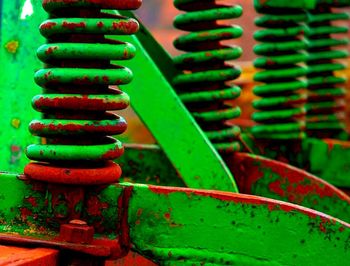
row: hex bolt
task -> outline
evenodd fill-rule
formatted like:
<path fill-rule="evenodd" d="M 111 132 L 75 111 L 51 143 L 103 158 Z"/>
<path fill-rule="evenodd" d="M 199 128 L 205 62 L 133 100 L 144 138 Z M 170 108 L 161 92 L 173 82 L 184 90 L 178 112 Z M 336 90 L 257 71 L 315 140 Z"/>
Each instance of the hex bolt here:
<path fill-rule="evenodd" d="M 94 234 L 94 229 L 93 227 L 88 225 L 85 221 L 79 220 L 71 220 L 68 224 L 64 224 L 60 226 L 60 238 L 64 241 L 72 243 L 87 244 L 88 244 L 92 243 Z"/>

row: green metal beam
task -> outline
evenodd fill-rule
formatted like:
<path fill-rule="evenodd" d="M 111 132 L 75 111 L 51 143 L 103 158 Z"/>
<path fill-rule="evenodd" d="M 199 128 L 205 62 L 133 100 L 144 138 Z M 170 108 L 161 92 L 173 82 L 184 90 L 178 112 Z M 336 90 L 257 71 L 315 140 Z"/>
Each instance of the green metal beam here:
<path fill-rule="evenodd" d="M 115 239 L 116 233 L 121 234 L 133 250 L 163 265 L 277 265 L 346 265 L 350 259 L 350 251 L 348 243 L 350 236 L 350 224 L 316 211 L 288 203 L 260 197 L 224 192 L 135 184 L 121 183 L 104 188 L 92 188 L 87 191 L 85 215 L 89 224 L 94 226 L 96 232 L 95 237 Z M 34 246 L 40 246 L 40 240 L 55 241 L 59 232 L 44 220 L 54 215 L 47 207 L 50 203 L 49 193 L 45 193 L 44 184 L 23 182 L 17 175 L 0 174 L 1 186 L 11 186 L 14 190 L 1 190 L 0 207 L 5 206 L 0 235 L 0 242 L 8 239 L 21 239 L 27 243 L 34 239 L 38 240 Z M 18 196 L 12 197 L 15 189 Z"/>
<path fill-rule="evenodd" d="M 269 198 L 288 202 L 316 210 L 348 222 L 350 222 L 350 198 L 340 190 L 321 179 L 304 171 L 285 163 L 246 153 L 241 153 L 237 152 L 224 159 L 234 175 L 238 188 L 241 193 Z M 123 168 L 124 177 L 124 181 L 128 182 L 166 186 L 184 187 L 183 183 L 169 163 L 163 151 L 156 145 L 127 145 L 125 154 L 121 160 Z M 154 164 L 151 160 L 162 161 L 162 164 Z M 326 164 L 323 160 L 320 164 Z"/>
<path fill-rule="evenodd" d="M 165 53 L 159 46 L 154 50 L 150 52 L 150 45 L 143 45 L 148 42 L 152 43 L 156 42 L 142 25 L 139 33 L 134 36 L 118 36 L 118 40 L 126 41 L 132 43 L 138 50 L 136 57 L 128 62 L 123 62 L 123 65 L 128 67 L 134 71 L 134 79 L 132 83 L 128 85 L 121 86 L 131 97 L 132 106 L 149 129 L 176 169 L 180 174 L 188 187 L 195 188 L 211 189 L 236 192 L 237 188 L 231 173 L 221 158 L 180 100 L 162 72 L 161 72 L 153 58 L 156 56 L 166 59 Z M 169 72 L 175 72 L 173 65 L 169 63 L 167 67 Z M 160 52 L 157 56 L 155 50 Z"/>
<path fill-rule="evenodd" d="M 350 225 L 328 216 L 299 206 L 263 198 L 238 194 L 230 193 L 139 185 L 133 185 L 128 210 L 129 216 L 130 236 L 134 249 L 144 255 L 149 257 L 163 265 L 277 265 L 347 265 L 350 258 L 350 250 L 347 242 L 350 237 Z"/>

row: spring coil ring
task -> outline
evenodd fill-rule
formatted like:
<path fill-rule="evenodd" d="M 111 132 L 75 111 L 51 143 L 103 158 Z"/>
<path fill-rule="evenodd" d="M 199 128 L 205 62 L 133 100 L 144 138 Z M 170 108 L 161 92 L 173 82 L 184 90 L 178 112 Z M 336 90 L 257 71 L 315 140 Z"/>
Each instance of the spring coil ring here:
<path fill-rule="evenodd" d="M 33 98 L 32 103 L 34 109 L 44 114 L 42 119 L 34 120 L 29 124 L 29 129 L 32 134 L 46 139 L 46 143 L 40 144 L 34 144 L 27 147 L 26 152 L 28 158 L 37 162 L 28 163 L 23 172 L 30 178 L 47 182 L 86 185 L 106 184 L 116 182 L 122 173 L 119 165 L 111 161 L 122 155 L 124 150 L 121 142 L 109 136 L 119 134 L 125 131 L 127 126 L 126 120 L 110 111 L 126 109 L 129 104 L 129 96 L 115 87 L 121 84 L 128 84 L 132 79 L 132 73 L 128 68 L 111 64 L 110 60 L 129 60 L 135 55 L 135 48 L 130 44 L 107 39 L 103 35 L 127 35 L 136 33 L 139 27 L 137 20 L 102 12 L 101 9 L 137 9 L 141 4 L 141 0 L 128 1 L 78 0 L 73 1 L 59 0 L 43 0 L 43 7 L 51 17 L 40 25 L 40 32 L 47 40 L 47 44 L 42 45 L 37 52 L 38 58 L 45 63 L 45 68 L 38 70 L 35 74 L 35 82 L 43 88 L 43 94 L 37 95 Z"/>
<path fill-rule="evenodd" d="M 343 36 L 349 32 L 349 28 L 344 25 L 333 25 L 334 22 L 345 20 L 349 21 L 349 14 L 342 12 L 333 12 L 333 8 L 342 7 L 350 4 L 350 1 L 342 1 L 320 0 L 314 10 L 309 11 L 308 16 L 308 22 L 309 30 L 306 35 L 309 42 L 307 63 L 308 67 L 308 91 L 307 116 L 307 131 L 309 135 L 324 137 L 333 137 L 338 133 L 345 129 L 345 100 L 346 94 L 344 86 L 346 79 L 335 75 L 335 71 L 346 69 L 345 65 L 336 61 L 339 59 L 347 58 L 349 54 L 346 50 L 338 47 L 349 44 L 349 39 Z"/>
<path fill-rule="evenodd" d="M 231 84 L 231 81 L 237 78 L 241 74 L 241 70 L 237 67 L 230 65 L 227 61 L 239 58 L 242 53 L 241 47 L 224 45 L 221 41 L 228 40 L 240 37 L 243 32 L 242 28 L 238 26 L 220 24 L 218 20 L 224 20 L 237 18 L 242 15 L 242 6 L 219 4 L 212 0 L 199 1 L 195 0 L 174 0 L 175 7 L 186 12 L 177 16 L 174 21 L 174 26 L 179 29 L 190 33 L 178 37 L 174 42 L 174 46 L 178 49 L 187 52 L 174 58 L 174 63 L 183 73 L 174 78 L 173 84 L 181 99 L 205 133 L 216 149 L 221 153 L 240 150 L 240 144 L 237 140 L 241 129 L 237 126 L 230 126 L 226 124 L 227 120 L 239 117 L 241 113 L 240 108 L 229 106 L 225 101 L 235 99 L 240 95 L 241 89 L 237 86 Z"/>
<path fill-rule="evenodd" d="M 306 60 L 306 55 L 304 51 L 307 44 L 305 40 L 301 37 L 306 29 L 302 24 L 306 19 L 306 14 L 299 9 L 290 9 L 271 7 L 256 7 L 257 11 L 263 15 L 255 20 L 256 26 L 265 28 L 255 32 L 254 37 L 259 43 L 254 48 L 254 52 L 259 56 L 254 62 L 254 66 L 262 71 L 255 73 L 254 80 L 262 84 L 255 86 L 253 90 L 254 94 L 261 97 L 253 102 L 253 107 L 258 111 L 253 114 L 252 118 L 258 124 L 252 127 L 252 133 L 256 138 L 280 140 L 287 139 L 299 139 L 305 137 L 305 117 L 306 111 L 304 107 L 306 100 L 306 92 L 305 94 L 306 82 L 300 78 L 306 75 L 306 67 L 299 65 Z"/>

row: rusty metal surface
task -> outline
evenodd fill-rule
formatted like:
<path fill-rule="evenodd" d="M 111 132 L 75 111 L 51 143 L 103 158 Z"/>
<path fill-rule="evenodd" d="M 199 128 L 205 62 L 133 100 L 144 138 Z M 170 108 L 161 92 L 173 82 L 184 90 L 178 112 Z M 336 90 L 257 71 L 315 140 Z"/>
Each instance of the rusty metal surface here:
<path fill-rule="evenodd" d="M 31 265 L 44 266 L 54 266 L 58 265 L 58 251 L 56 250 L 41 248 L 25 248 L 6 246 L 0 245 L 0 266 L 27 266 Z"/>
<path fill-rule="evenodd" d="M 86 196 L 87 202 L 83 212 L 88 224 L 95 228 L 95 241 L 100 241 L 101 247 L 107 248 L 106 238 L 113 238 L 118 231 L 122 247 L 119 252 L 129 248 L 161 264 L 197 264 L 204 263 L 252 265 L 261 265 L 262 260 L 268 264 L 274 263 L 282 265 L 312 265 L 316 263 L 322 265 L 346 265 L 350 255 L 347 241 L 350 237 L 350 225 L 337 219 L 315 211 L 292 204 L 254 196 L 222 192 L 130 184 L 118 184 L 103 189 L 97 188 L 91 189 Z M 41 220 L 53 216 L 49 209 L 38 205 L 47 204 L 47 200 L 40 201 L 47 192 L 31 190 L 32 183 L 25 184 L 13 176 L 3 176 L 1 180 L 8 179 L 8 185 L 17 186 L 17 190 L 22 192 L 17 201 L 8 202 L 7 214 L 2 217 L 8 231 L 17 232 L 5 234 L 13 241 L 25 240 L 28 245 L 35 235 L 37 240 L 31 243 L 35 246 L 47 245 L 47 241 L 52 241 L 59 235 L 51 230 L 58 226 L 48 224 L 46 228 L 41 227 Z M 61 248 L 78 246 L 81 244 L 58 242 Z M 87 248 L 92 245 L 81 245 Z"/>
<path fill-rule="evenodd" d="M 227 161 L 236 177 L 237 183 L 241 193 L 266 197 L 296 204 L 323 212 L 348 222 L 350 221 L 350 197 L 345 194 L 340 190 L 321 179 L 304 171 L 284 163 L 258 156 L 244 153 L 235 153 Z"/>
<path fill-rule="evenodd" d="M 331 184 L 342 188 L 346 188 L 350 187 L 350 164 L 348 159 L 350 155 L 350 145 L 348 141 L 343 141 L 335 139 L 328 139 L 306 138 L 301 141 L 297 140 L 291 140 L 287 142 L 283 141 L 259 141 L 248 134 L 242 134 L 245 142 L 255 154 L 290 164 L 306 171 L 323 179 Z"/>
<path fill-rule="evenodd" d="M 293 38 L 284 38 L 280 44 L 277 34 L 273 43 L 268 41 L 264 51 L 264 42 L 255 48 L 256 55 L 262 56 L 255 61 L 256 67 L 267 69 L 261 73 L 272 74 L 272 80 L 267 74 L 266 85 L 259 85 L 253 90 L 262 92 L 262 96 L 266 95 L 266 105 L 255 102 L 256 106 L 261 106 L 263 112 L 267 115 L 271 110 L 276 117 L 270 116 L 265 116 L 266 122 L 263 126 L 269 127 L 272 131 L 268 133 L 266 138 L 259 140 L 259 134 L 255 134 L 255 139 L 250 137 L 248 133 L 244 138 L 249 147 L 257 154 L 291 164 L 307 171 L 338 187 L 345 188 L 349 187 L 348 141 L 349 137 L 345 129 L 345 99 L 344 88 L 346 79 L 337 71 L 344 70 L 345 66 L 341 60 L 347 57 L 348 53 L 344 47 L 349 42 L 347 34 L 349 29 L 348 25 L 339 23 L 348 21 L 349 17 L 344 7 L 349 6 L 349 1 L 335 1 L 329 0 L 321 1 L 295 1 L 282 5 L 282 1 L 254 1 L 257 11 L 267 15 L 256 20 L 257 25 L 266 27 L 265 32 L 277 33 L 274 23 L 284 18 L 285 22 L 295 26 L 299 22 L 299 26 L 305 28 Z M 293 129 L 287 126 L 277 127 L 273 125 L 282 118 L 287 118 L 282 113 L 287 107 L 289 114 L 295 114 L 287 120 L 288 124 L 299 122 L 299 133 L 304 136 L 306 132 L 309 136 L 301 140 L 290 138 L 285 134 L 266 140 L 275 134 L 276 130 L 284 131 Z M 296 81 L 303 86 L 279 86 L 278 82 L 290 82 L 290 79 L 282 79 L 279 71 L 293 67 L 300 68 L 299 78 L 303 78 Z M 288 9 L 287 13 L 272 15 L 273 11 L 283 8 Z M 275 99 L 275 109 L 267 103 L 279 93 L 279 99 Z M 307 96 L 302 102 L 292 101 L 284 102 L 288 98 L 295 100 L 303 95 Z M 251 131 L 253 134 L 262 125 L 255 125 Z M 303 70 L 298 66 L 297 62 L 305 63 Z M 296 96 L 291 97 L 291 90 L 298 91 Z M 292 75 L 298 72 L 286 71 L 285 75 Z M 286 32 L 282 33 L 281 37 L 293 28 L 287 27 Z M 296 42 L 295 45 L 288 45 L 288 41 Z M 286 51 L 291 51 L 294 56 L 290 57 Z M 272 38 L 271 34 L 266 38 Z M 261 33 L 257 32 L 256 37 Z"/>
<path fill-rule="evenodd" d="M 1 228 L 0 243 L 40 247 L 48 247 L 60 250 L 65 264 L 100 265 L 103 260 L 124 257 L 131 249 L 161 264 L 172 265 L 182 264 L 297 265 L 323 264 L 330 265 L 342 265 L 350 260 L 349 242 L 350 236 L 350 225 L 339 219 L 349 220 L 349 198 L 328 184 L 312 176 L 284 164 L 247 154 L 236 153 L 226 158 L 243 191 L 290 201 L 307 206 L 332 214 L 335 218 L 316 211 L 280 201 L 248 195 L 223 192 L 124 183 L 107 186 L 117 180 L 121 174 L 120 167 L 111 161 L 123 154 L 123 148 L 119 142 L 104 136 L 125 131 L 126 123 L 122 118 L 109 114 L 100 116 L 100 112 L 123 108 L 129 103 L 127 95 L 116 89 L 107 88 L 109 84 L 123 84 L 130 81 L 132 75 L 126 67 L 114 68 L 108 60 L 129 59 L 134 55 L 134 49 L 127 44 L 109 58 L 110 42 L 101 36 L 106 33 L 123 34 L 134 33 L 137 29 L 137 22 L 132 19 L 116 17 L 112 14 L 99 19 L 101 8 L 137 8 L 141 1 L 43 0 L 44 6 L 53 17 L 41 25 L 42 34 L 51 41 L 39 49 L 39 56 L 46 64 L 44 70 L 38 70 L 35 81 L 44 88 L 44 94 L 34 97 L 33 107 L 44 113 L 43 119 L 33 121 L 30 127 L 33 134 L 47 138 L 47 142 L 29 147 L 27 151 L 29 157 L 46 163 L 31 163 L 25 170 L 25 175 L 15 175 L 0 173 L 0 184 L 12 187 L 1 192 L 0 203 Z M 196 154 L 208 151 L 214 163 L 198 169 L 204 171 L 214 165 L 204 176 L 195 175 L 193 181 L 186 176 L 183 180 L 187 185 L 233 191 L 237 190 L 232 176 L 211 145 L 192 120 L 186 129 L 196 129 L 199 136 L 192 144 L 200 140 L 203 145 L 191 154 Z M 174 108 L 163 114 L 180 113 L 183 108 L 165 80 L 165 95 Z M 182 164 L 199 162 L 199 168 L 205 163 L 199 157 L 192 161 L 181 153 L 177 158 L 169 156 L 181 174 L 178 162 L 182 159 Z M 151 71 L 142 76 L 149 86 L 158 70 L 149 59 Z M 165 145 L 173 144 L 166 132 L 161 132 L 152 124 Z M 137 255 L 131 257 L 131 263 L 144 261 Z M 138 151 L 135 156 L 146 156 L 150 151 Z M 93 53 L 95 42 L 101 42 L 97 53 Z M 185 10 L 193 4 L 191 0 L 186 2 Z M 66 40 L 73 41 L 67 45 L 59 43 Z M 195 34 L 194 39 L 201 41 L 202 37 Z M 81 49 L 82 53 L 78 55 L 73 51 Z M 212 82 L 216 83 L 218 77 L 214 75 Z M 140 48 L 137 38 L 128 38 L 135 41 Z M 144 58 L 134 63 L 147 62 Z M 187 78 L 179 76 L 180 82 Z M 149 104 L 140 110 L 149 109 Z M 128 263 L 126 259 L 119 263 Z M 162 175 L 168 174 L 163 170 Z"/>
<path fill-rule="evenodd" d="M 246 153 L 233 153 L 235 154 L 225 156 L 225 161 L 234 175 L 240 192 L 246 194 L 266 197 L 289 202 L 320 211 L 346 221 L 350 221 L 349 209 L 350 207 L 350 198 L 341 191 L 323 180 L 302 170 L 285 163 Z M 173 177 L 169 181 L 169 177 L 162 165 L 155 165 L 148 167 L 149 164 L 145 158 L 157 158 L 157 161 L 167 161 L 166 155 L 156 146 L 139 146 L 127 156 L 127 161 L 133 162 L 132 167 L 126 166 L 126 173 L 135 173 L 135 179 L 125 179 L 134 182 L 144 181 L 141 183 L 168 186 L 177 180 L 175 169 L 168 165 L 168 173 Z M 145 161 L 147 168 L 147 172 L 142 174 L 143 165 L 136 163 L 141 154 L 141 161 Z M 155 181 L 152 177 L 156 177 Z"/>
<path fill-rule="evenodd" d="M 129 187 L 132 191 L 129 203 L 129 216 L 130 236 L 135 249 L 143 254 L 156 259 L 162 265 L 199 265 L 203 264 L 232 265 L 346 265 L 350 255 L 348 243 L 350 229 L 349 225 L 338 220 L 317 212 L 291 204 L 258 197 L 229 193 L 139 185 Z"/>
<path fill-rule="evenodd" d="M 35 73 L 35 82 L 43 88 L 43 94 L 35 96 L 32 101 L 34 109 L 43 113 L 43 118 L 39 120 L 33 120 L 30 125 L 31 134 L 46 138 L 46 143 L 40 144 L 34 144 L 27 147 L 26 152 L 29 159 L 39 161 L 27 165 L 23 171 L 29 178 L 56 183 L 66 183 L 86 185 L 101 184 L 116 182 L 121 174 L 120 166 L 110 161 L 121 156 L 123 152 L 122 144 L 118 140 L 106 136 L 121 133 L 126 130 L 126 123 L 124 119 L 111 113 L 110 111 L 124 109 L 129 105 L 129 97 L 123 92 L 116 88 L 112 89 L 110 85 L 117 85 L 129 83 L 132 78 L 132 72 L 127 68 L 110 64 L 110 60 L 114 59 L 123 60 L 131 59 L 134 55 L 135 50 L 133 46 L 127 43 L 111 42 L 105 35 L 126 35 L 135 33 L 138 29 L 138 22 L 133 19 L 103 14 L 100 10 L 107 4 L 103 2 L 75 1 L 43 1 L 43 6 L 52 18 L 45 21 L 40 25 L 40 33 L 49 40 L 49 44 L 39 47 L 38 57 L 47 65 Z M 112 2 L 107 3 L 110 9 L 125 5 L 124 9 L 130 7 L 135 10 L 141 5 L 140 1 L 122 3 Z M 114 46 L 122 49 L 113 55 L 110 49 Z M 99 47 L 102 53 L 92 53 L 95 47 Z"/>
<path fill-rule="evenodd" d="M 129 103 L 129 97 L 123 92 L 111 86 L 131 82 L 132 74 L 128 68 L 112 65 L 109 60 L 116 59 L 127 60 L 134 56 L 135 48 L 129 44 L 109 40 L 104 35 L 134 34 L 139 28 L 136 20 L 104 13 L 101 9 L 111 9 L 123 7 L 122 9 L 137 9 L 142 1 L 125 2 L 81 1 L 57 1 L 43 0 L 43 7 L 50 15 L 50 19 L 43 22 L 40 26 L 40 33 L 48 39 L 48 44 L 39 48 L 38 56 L 45 64 L 45 68 L 38 70 L 35 74 L 35 82 L 43 88 L 43 93 L 34 97 L 32 103 L 34 109 L 43 113 L 42 119 L 33 120 L 29 126 L 32 134 L 43 138 L 41 144 L 34 144 L 27 147 L 26 152 L 29 159 L 38 161 L 29 163 L 25 168 L 22 180 L 36 180 L 30 190 L 36 196 L 29 196 L 28 200 L 31 210 L 25 207 L 19 210 L 22 221 L 27 220 L 26 225 L 32 228 L 32 234 L 22 230 L 19 225 L 2 231 L 0 238 L 2 243 L 17 245 L 48 247 L 63 250 L 64 254 L 72 253 L 63 263 L 69 265 L 73 264 L 96 265 L 86 261 L 87 256 L 98 264 L 101 259 L 123 257 L 130 247 L 123 246 L 125 234 L 118 232 L 113 239 L 94 238 L 94 228 L 80 220 L 83 212 L 86 190 L 83 186 L 96 185 L 103 185 L 117 181 L 121 174 L 120 166 L 112 161 L 123 154 L 123 146 L 119 141 L 106 135 L 121 133 L 126 130 L 126 123 L 124 119 L 109 112 L 126 108 Z M 32 224 L 27 218 L 34 220 L 39 219 L 42 224 L 34 229 Z M 100 48 L 100 53 L 92 53 L 95 47 Z M 112 47 L 117 47 L 116 53 L 112 53 Z M 18 236 L 14 232 L 21 232 Z M 46 222 L 47 228 L 43 228 Z"/>

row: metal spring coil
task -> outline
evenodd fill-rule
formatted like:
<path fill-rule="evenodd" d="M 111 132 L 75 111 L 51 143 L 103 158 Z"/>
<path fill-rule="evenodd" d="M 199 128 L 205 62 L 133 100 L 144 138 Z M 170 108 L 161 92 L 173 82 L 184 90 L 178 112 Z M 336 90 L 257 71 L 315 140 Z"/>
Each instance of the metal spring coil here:
<path fill-rule="evenodd" d="M 47 44 L 40 46 L 37 52 L 39 59 L 45 63 L 45 68 L 35 72 L 35 82 L 43 88 L 43 94 L 37 95 L 32 100 L 33 108 L 44 114 L 42 119 L 32 121 L 29 126 L 30 132 L 35 135 L 46 138 L 46 143 L 29 145 L 26 150 L 27 157 L 32 160 L 39 161 L 30 163 L 25 167 L 24 172 L 29 178 L 55 183 L 85 185 L 107 184 L 117 181 L 121 174 L 120 166 L 112 161 L 122 155 L 124 150 L 120 141 L 108 136 L 122 133 L 126 130 L 127 124 L 123 118 L 112 113 L 110 111 L 125 109 L 129 104 L 129 98 L 127 94 L 109 85 L 128 84 L 132 78 L 132 72 L 127 68 L 111 64 L 109 60 L 126 60 L 132 58 L 135 53 L 135 49 L 131 44 L 106 39 L 104 35 L 128 35 L 137 32 L 139 26 L 136 20 L 102 12 L 101 9 L 136 9 L 141 5 L 141 0 L 120 1 L 86 0 L 43 0 L 43 7 L 50 14 L 50 18 L 40 25 L 40 33 L 47 38 Z"/>
<path fill-rule="evenodd" d="M 188 13 L 181 14 L 176 17 L 174 21 L 174 26 L 178 29 L 191 32 L 181 36 L 174 41 L 174 45 L 177 49 L 187 52 L 174 58 L 174 64 L 184 72 L 174 78 L 173 84 L 181 99 L 193 116 L 214 146 L 219 152 L 223 153 L 240 150 L 240 145 L 237 139 L 240 133 L 240 128 L 237 126 L 230 126 L 226 124 L 227 120 L 239 117 L 241 112 L 240 108 L 229 106 L 225 101 L 235 99 L 240 95 L 241 89 L 237 86 L 232 85 L 231 81 L 239 77 L 241 70 L 237 67 L 231 65 L 226 61 L 235 59 L 241 56 L 242 52 L 242 48 L 235 46 L 229 46 L 222 43 L 222 41 L 237 38 L 241 36 L 243 32 L 242 28 L 238 26 L 226 25 L 219 23 L 219 20 L 233 19 L 241 16 L 242 12 L 242 8 L 237 5 L 216 4 L 215 0 L 174 0 L 175 7 Z"/>
<path fill-rule="evenodd" d="M 308 81 L 307 124 L 307 133 L 313 136 L 328 137 L 333 137 L 338 133 L 345 129 L 345 96 L 346 94 L 344 86 L 346 79 L 335 75 L 334 71 L 345 69 L 345 65 L 335 60 L 348 57 L 348 52 L 344 49 L 338 47 L 349 44 L 349 39 L 343 36 L 349 32 L 349 27 L 338 25 L 333 25 L 333 22 L 344 20 L 349 21 L 349 14 L 342 12 L 334 13 L 332 7 L 340 7 L 350 5 L 350 1 L 319 0 L 315 9 L 310 11 L 308 15 L 308 25 L 310 30 L 306 33 L 309 43 L 307 64 L 309 69 L 307 77 Z"/>
<path fill-rule="evenodd" d="M 305 119 L 306 111 L 304 107 L 306 100 L 306 94 L 304 90 L 307 86 L 305 80 L 299 79 L 306 75 L 306 68 L 298 64 L 305 62 L 306 58 L 305 50 L 307 45 L 305 40 L 302 38 L 305 28 L 302 24 L 306 19 L 306 14 L 299 9 L 289 8 L 273 8 L 261 7 L 256 10 L 263 15 L 255 20 L 255 24 L 259 27 L 265 28 L 255 32 L 254 37 L 259 43 L 254 48 L 254 52 L 259 56 L 254 62 L 254 66 L 262 70 L 255 74 L 254 80 L 263 84 L 255 86 L 253 90 L 254 94 L 261 97 L 253 102 L 253 107 L 258 110 L 252 117 L 257 124 L 252 129 L 253 135 L 257 138 L 277 140 L 292 139 L 299 139 L 305 137 Z"/>

